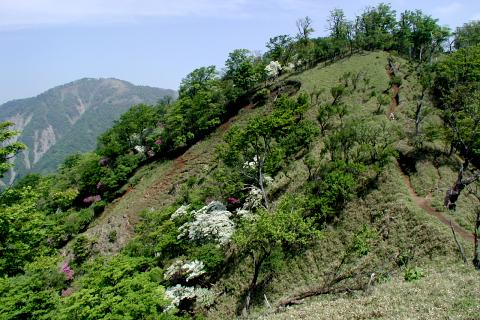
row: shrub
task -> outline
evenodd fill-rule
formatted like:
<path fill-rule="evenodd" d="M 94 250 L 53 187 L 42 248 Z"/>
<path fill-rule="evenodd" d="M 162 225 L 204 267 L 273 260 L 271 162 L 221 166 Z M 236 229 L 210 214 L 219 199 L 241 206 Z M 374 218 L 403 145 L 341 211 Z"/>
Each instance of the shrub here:
<path fill-rule="evenodd" d="M 404 274 L 404 279 L 408 282 L 418 280 L 424 276 L 423 272 L 420 268 L 416 267 L 407 267 Z"/>

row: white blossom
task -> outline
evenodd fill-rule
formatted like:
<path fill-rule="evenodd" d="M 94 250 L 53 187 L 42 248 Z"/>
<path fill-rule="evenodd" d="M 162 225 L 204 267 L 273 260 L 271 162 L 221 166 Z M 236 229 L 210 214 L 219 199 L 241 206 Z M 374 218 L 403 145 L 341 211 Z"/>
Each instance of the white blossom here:
<path fill-rule="evenodd" d="M 252 161 L 246 161 L 243 166 L 244 169 L 256 169 L 258 162 L 258 157 L 256 156 L 255 155 Z"/>
<path fill-rule="evenodd" d="M 181 217 L 186 216 L 184 215 L 188 214 L 188 210 L 190 207 L 190 205 L 182 205 L 173 213 L 170 219 L 173 220 L 174 220 Z"/>
<path fill-rule="evenodd" d="M 267 76 L 273 78 L 277 77 L 282 69 L 282 68 L 281 64 L 277 61 L 271 61 L 265 68 L 265 70 L 267 74 Z"/>
<path fill-rule="evenodd" d="M 144 153 L 145 151 L 145 147 L 140 145 L 136 145 L 134 148 L 136 152 L 137 151 L 139 153 Z"/>
<path fill-rule="evenodd" d="M 214 201 L 209 204 L 196 211 L 192 211 L 192 213 L 194 220 L 186 223 L 180 227 L 179 231 L 180 231 L 178 238 L 188 235 L 189 239 L 193 241 L 207 241 L 211 240 L 216 241 L 223 245 L 226 244 L 234 233 L 234 223 L 230 220 L 231 214 L 224 205 L 217 201 Z"/>
<path fill-rule="evenodd" d="M 185 287 L 178 284 L 176 286 L 167 288 L 165 292 L 166 297 L 171 300 L 171 304 L 164 310 L 167 311 L 175 307 L 178 307 L 181 301 L 187 299 L 191 300 L 196 299 L 196 302 L 202 306 L 208 306 L 213 304 L 215 296 L 210 289 L 199 287 Z"/>
<path fill-rule="evenodd" d="M 243 206 L 242 209 L 247 210 L 251 210 L 257 208 L 261 206 L 263 201 L 263 195 L 262 191 L 258 188 L 254 186 L 252 186 Z"/>
<path fill-rule="evenodd" d="M 182 259 L 179 259 L 173 263 L 170 267 L 168 267 L 164 275 L 165 279 L 170 280 L 176 277 L 180 277 L 185 278 L 187 282 L 205 273 L 204 267 L 204 263 L 202 261 L 196 260 L 188 262 Z"/>
<path fill-rule="evenodd" d="M 179 284 L 175 285 L 177 286 L 167 288 L 165 292 L 165 296 L 169 299 L 171 300 L 171 304 L 164 310 L 167 311 L 175 307 L 178 307 L 181 301 L 185 299 L 194 299 L 195 297 L 195 288 L 193 287 L 186 287 L 182 286 Z"/>
<path fill-rule="evenodd" d="M 290 62 L 285 66 L 284 65 L 283 70 L 286 72 L 293 72 L 295 69 L 295 64 L 294 64 L 291 62 Z"/>

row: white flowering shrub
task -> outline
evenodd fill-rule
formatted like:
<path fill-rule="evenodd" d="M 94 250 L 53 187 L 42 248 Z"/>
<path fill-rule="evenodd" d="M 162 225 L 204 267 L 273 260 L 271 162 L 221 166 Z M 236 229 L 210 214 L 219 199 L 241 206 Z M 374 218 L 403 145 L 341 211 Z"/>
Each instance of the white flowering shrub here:
<path fill-rule="evenodd" d="M 179 284 L 175 285 L 177 286 L 167 288 L 165 292 L 165 296 L 170 300 L 171 300 L 171 304 L 164 310 L 168 312 L 171 308 L 178 307 L 181 301 L 187 299 L 192 299 L 192 301 L 195 297 L 195 288 L 193 287 L 186 287 L 182 286 Z"/>
<path fill-rule="evenodd" d="M 286 72 L 293 72 L 295 69 L 295 64 L 291 62 L 289 62 L 285 67 L 284 65 L 283 70 Z"/>
<path fill-rule="evenodd" d="M 182 205 L 172 214 L 171 219 L 171 220 L 175 220 L 175 219 L 183 217 L 188 214 L 188 211 L 190 207 L 190 205 Z"/>
<path fill-rule="evenodd" d="M 180 232 L 178 239 L 187 236 L 192 241 L 215 241 L 223 245 L 229 241 L 234 232 L 234 223 L 229 219 L 232 215 L 223 204 L 217 201 L 214 201 L 209 204 L 196 211 L 191 212 L 195 220 L 186 223 L 179 228 Z"/>
<path fill-rule="evenodd" d="M 146 149 L 145 148 L 145 147 L 141 145 L 137 145 L 134 147 L 135 151 L 137 151 L 139 153 L 144 153 Z"/>
<path fill-rule="evenodd" d="M 242 209 L 247 210 L 251 210 L 259 207 L 262 206 L 263 200 L 263 196 L 262 191 L 258 188 L 254 186 L 252 186 L 243 206 Z"/>
<path fill-rule="evenodd" d="M 274 78 L 278 77 L 282 68 L 281 64 L 277 61 L 271 61 L 265 68 L 266 73 L 268 77 L 273 78 Z"/>
<path fill-rule="evenodd" d="M 244 169 L 248 169 L 255 170 L 257 166 L 258 162 L 258 159 L 255 155 L 252 161 L 246 161 L 243 166 Z"/>
<path fill-rule="evenodd" d="M 164 274 L 164 278 L 168 280 L 174 280 L 180 278 L 185 278 L 187 282 L 193 279 L 198 277 L 206 272 L 203 267 L 205 267 L 203 262 L 198 260 L 190 261 L 190 262 L 180 259 L 173 263 L 170 267 L 168 267 Z"/>
<path fill-rule="evenodd" d="M 195 300 L 200 306 L 205 307 L 212 305 L 214 302 L 215 295 L 209 289 L 205 288 L 197 287 L 199 288 L 191 287 L 187 287 L 177 284 L 176 286 L 167 288 L 165 292 L 166 297 L 171 300 L 171 304 L 164 311 L 168 311 L 175 307 L 178 307 L 181 301 L 186 299 L 191 300 Z"/>

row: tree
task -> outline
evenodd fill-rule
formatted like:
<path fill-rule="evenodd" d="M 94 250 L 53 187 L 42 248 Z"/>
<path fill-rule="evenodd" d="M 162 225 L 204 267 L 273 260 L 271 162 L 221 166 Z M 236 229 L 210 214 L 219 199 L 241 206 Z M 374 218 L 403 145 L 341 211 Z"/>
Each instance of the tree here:
<path fill-rule="evenodd" d="M 299 19 L 296 22 L 297 29 L 298 31 L 297 35 L 297 39 L 302 42 L 308 42 L 310 36 L 314 31 L 312 24 L 313 22 L 310 17 L 306 16 L 305 18 Z"/>
<path fill-rule="evenodd" d="M 225 63 L 226 69 L 224 77 L 227 80 L 232 80 L 234 85 L 244 91 L 247 91 L 253 88 L 256 83 L 263 78 L 263 72 L 265 65 L 256 59 L 248 49 L 237 49 L 229 54 L 229 57 Z"/>
<path fill-rule="evenodd" d="M 424 14 L 419 10 L 411 11 L 407 10 L 403 12 L 402 11 L 400 20 L 398 24 L 399 26 L 395 33 L 396 44 L 395 47 L 398 51 L 408 56 L 413 59 L 420 61 L 431 61 L 433 56 L 443 50 L 443 45 L 450 35 L 449 29 L 438 25 L 438 20 Z"/>
<path fill-rule="evenodd" d="M 289 160 L 288 156 L 307 146 L 312 140 L 312 136 L 316 134 L 308 122 L 301 121 L 303 113 L 308 106 L 308 97 L 303 93 L 296 100 L 283 96 L 277 100 L 274 111 L 268 115 L 254 119 L 245 127 L 233 127 L 227 134 L 225 138 L 226 143 L 220 151 L 220 157 L 227 166 L 239 172 L 249 184 L 253 184 L 262 191 L 265 207 L 269 209 L 269 202 L 265 188 L 265 174 L 273 175 L 278 172 Z M 300 137 L 301 141 L 295 139 Z"/>
<path fill-rule="evenodd" d="M 349 46 L 350 48 L 350 53 L 353 53 L 353 25 L 347 20 L 343 10 L 339 9 L 335 9 L 330 12 L 330 16 L 328 20 L 328 29 L 330 32 L 330 37 L 333 41 L 336 54 L 342 54 L 342 51 Z"/>
<path fill-rule="evenodd" d="M 251 221 L 244 221 L 233 237 L 241 252 L 248 255 L 252 258 L 253 266 L 253 275 L 248 288 L 242 313 L 246 314 L 251 302 L 251 297 L 257 288 L 257 284 L 262 271 L 262 266 L 270 259 L 276 251 L 287 250 L 293 250 L 304 247 L 316 238 L 320 237 L 321 233 L 315 229 L 311 220 L 303 218 L 300 208 L 293 206 L 291 203 L 282 205 L 274 213 L 263 210 L 259 212 L 253 224 Z"/>
<path fill-rule="evenodd" d="M 478 84 L 480 80 L 480 45 L 460 49 L 435 66 L 436 72 L 434 78 L 432 90 L 435 96 L 435 106 L 440 109 L 444 124 L 444 137 L 451 147 L 451 152 L 456 149 L 463 160 L 460 166 L 456 180 L 446 193 L 444 199 L 444 206 L 450 210 L 455 210 L 457 201 L 463 191 L 480 179 L 480 88 Z M 476 268 L 480 268 L 480 263 L 478 259 L 478 253 L 479 216 L 477 215 L 475 230 L 475 242 L 474 264 Z"/>
<path fill-rule="evenodd" d="M 10 127 L 14 126 L 14 123 L 7 121 L 0 123 L 0 178 L 2 178 L 5 172 L 6 172 L 13 166 L 12 159 L 22 150 L 26 149 L 25 144 L 13 140 L 21 132 L 10 129 Z"/>
<path fill-rule="evenodd" d="M 466 48 L 472 46 L 480 44 L 480 21 L 478 20 L 466 23 L 462 26 L 457 28 L 454 34 L 454 45 L 456 49 Z"/>
<path fill-rule="evenodd" d="M 279 61 L 283 66 L 291 60 L 293 40 L 289 35 L 280 35 L 269 39 L 269 42 L 265 45 L 269 49 L 266 54 L 266 55 L 270 60 L 275 61 Z"/>
<path fill-rule="evenodd" d="M 179 92 L 180 98 L 187 96 L 190 97 L 194 97 L 198 92 L 209 88 L 210 85 L 218 79 L 218 72 L 216 71 L 216 67 L 212 65 L 213 66 L 203 67 L 196 69 L 190 73 L 182 80 L 180 85 Z"/>
<path fill-rule="evenodd" d="M 357 42 L 364 48 L 369 50 L 380 49 L 390 49 L 393 44 L 393 32 L 396 26 L 396 13 L 389 4 L 382 3 L 375 7 L 369 7 L 357 18 L 356 25 L 356 32 Z"/>

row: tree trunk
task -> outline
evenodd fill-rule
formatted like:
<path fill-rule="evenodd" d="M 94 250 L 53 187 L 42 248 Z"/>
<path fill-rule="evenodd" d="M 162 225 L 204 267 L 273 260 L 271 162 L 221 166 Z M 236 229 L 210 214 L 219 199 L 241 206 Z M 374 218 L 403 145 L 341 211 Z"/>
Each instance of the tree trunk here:
<path fill-rule="evenodd" d="M 256 288 L 258 279 L 263 262 L 264 262 L 268 255 L 268 253 L 263 253 L 258 259 L 256 258 L 254 253 L 252 253 L 252 255 L 254 266 L 254 274 L 251 282 L 245 299 L 245 303 L 242 312 L 243 317 L 248 315 L 248 310 L 250 306 L 252 294 L 254 293 Z"/>
<path fill-rule="evenodd" d="M 472 176 L 466 179 L 463 179 L 463 175 L 468 166 L 469 162 L 468 163 L 468 159 L 461 167 L 456 181 L 452 187 L 447 190 L 444 200 L 444 205 L 447 209 L 451 210 L 455 210 L 457 201 L 463 189 L 471 183 L 477 180 L 480 176 L 480 172 L 478 172 Z"/>
<path fill-rule="evenodd" d="M 479 244 L 480 222 L 480 207 L 478 207 L 476 211 L 476 220 L 474 234 L 474 254 L 473 263 L 476 269 L 480 271 L 480 248 Z"/>

